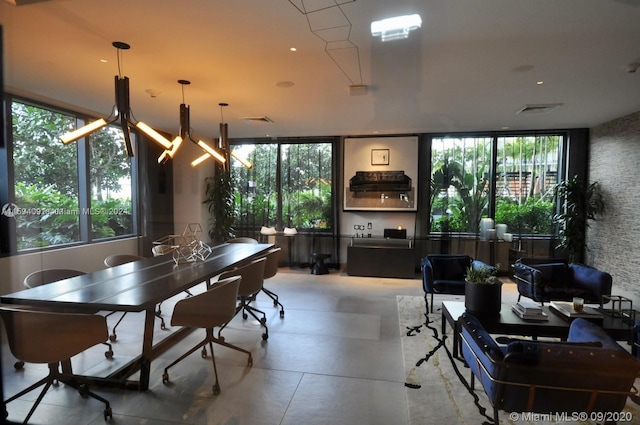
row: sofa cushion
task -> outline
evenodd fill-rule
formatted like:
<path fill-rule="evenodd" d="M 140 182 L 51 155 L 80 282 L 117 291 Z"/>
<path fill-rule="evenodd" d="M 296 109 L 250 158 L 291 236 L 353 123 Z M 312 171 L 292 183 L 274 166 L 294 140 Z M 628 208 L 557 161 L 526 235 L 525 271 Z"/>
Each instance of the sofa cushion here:
<path fill-rule="evenodd" d="M 465 284 L 464 280 L 434 280 L 433 283 L 433 288 L 434 292 L 438 293 L 458 295 L 464 295 L 465 291 Z"/>

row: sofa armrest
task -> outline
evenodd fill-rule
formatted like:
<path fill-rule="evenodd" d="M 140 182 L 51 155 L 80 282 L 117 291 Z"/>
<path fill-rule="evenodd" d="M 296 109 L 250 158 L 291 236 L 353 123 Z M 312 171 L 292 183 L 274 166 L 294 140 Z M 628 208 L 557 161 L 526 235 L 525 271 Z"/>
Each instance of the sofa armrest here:
<path fill-rule="evenodd" d="M 433 270 L 432 265 L 428 258 L 429 257 L 424 257 L 421 262 L 421 269 L 423 284 L 423 289 L 425 293 L 433 293 Z"/>
<path fill-rule="evenodd" d="M 603 348 L 625 351 L 623 347 L 622 347 L 598 325 L 583 318 L 576 318 L 571 323 L 567 340 L 570 343 L 600 343 Z"/>
<path fill-rule="evenodd" d="M 570 278 L 575 286 L 579 287 L 592 295 L 593 299 L 585 300 L 588 302 L 603 302 L 603 295 L 611 295 L 612 285 L 612 277 L 609 273 L 581 264 L 574 263 L 569 265 Z"/>
<path fill-rule="evenodd" d="M 499 380 L 501 376 L 503 351 L 474 315 L 467 313 L 463 313 L 459 320 L 460 328 L 460 336 L 462 344 L 461 349 L 461 353 L 472 373 L 482 384 L 488 396 L 493 404 L 498 401 L 500 394 L 500 387 Z"/>
<path fill-rule="evenodd" d="M 535 301 L 545 301 L 544 292 L 544 288 L 545 282 L 543 273 L 539 270 L 527 264 L 516 262 L 513 267 L 514 274 L 519 294 L 532 299 Z"/>

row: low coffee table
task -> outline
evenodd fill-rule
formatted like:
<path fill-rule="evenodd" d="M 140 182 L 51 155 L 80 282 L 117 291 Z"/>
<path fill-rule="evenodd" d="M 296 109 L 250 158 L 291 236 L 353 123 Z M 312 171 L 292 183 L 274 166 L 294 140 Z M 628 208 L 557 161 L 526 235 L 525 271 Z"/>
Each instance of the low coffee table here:
<path fill-rule="evenodd" d="M 485 317 L 478 317 L 482 325 L 489 333 L 494 334 L 529 336 L 535 339 L 539 337 L 553 337 L 563 339 L 567 339 L 570 321 L 556 313 L 546 305 L 542 308 L 548 317 L 548 321 L 535 321 L 522 319 L 513 312 L 510 304 L 503 303 L 499 316 Z M 458 321 L 459 317 L 465 312 L 465 306 L 463 301 L 442 301 L 442 334 L 446 334 L 446 324 L 449 323 L 453 330 L 453 356 L 458 357 L 461 340 L 459 336 L 460 332 Z M 631 342 L 633 326 L 620 318 L 612 317 L 604 314 L 600 325 L 610 336 L 619 341 Z"/>

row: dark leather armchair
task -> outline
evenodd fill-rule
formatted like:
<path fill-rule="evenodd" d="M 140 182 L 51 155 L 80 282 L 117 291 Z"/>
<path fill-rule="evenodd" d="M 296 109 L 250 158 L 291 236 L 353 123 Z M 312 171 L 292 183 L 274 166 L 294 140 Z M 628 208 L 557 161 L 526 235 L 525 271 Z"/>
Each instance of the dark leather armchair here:
<path fill-rule="evenodd" d="M 519 294 L 519 298 L 523 296 L 538 302 L 561 301 L 569 301 L 574 297 L 583 297 L 586 303 L 602 303 L 609 300 L 603 300 L 603 295 L 611 295 L 612 285 L 612 278 L 610 274 L 591 267 L 576 263 L 568 264 L 565 260 L 555 259 L 544 260 L 523 258 L 516 261 L 513 267 Z"/>
<path fill-rule="evenodd" d="M 480 381 L 494 409 L 494 421 L 498 423 L 498 409 L 510 412 L 562 413 L 583 412 L 622 412 L 628 396 L 638 394 L 633 386 L 640 369 L 640 362 L 621 347 L 598 326 L 584 319 L 574 319 L 566 342 L 515 340 L 504 346 L 498 345 L 475 316 L 464 312 L 459 321 L 460 326 L 463 356 L 471 371 L 471 385 L 473 389 L 476 379 Z"/>
<path fill-rule="evenodd" d="M 479 267 L 485 268 L 490 266 L 483 262 L 478 260 L 473 260 L 471 256 L 460 254 L 429 254 L 421 260 L 421 268 L 427 313 L 433 312 L 433 294 L 443 294 L 464 295 L 465 291 L 465 278 L 467 271 L 470 267 L 474 268 Z M 430 306 L 426 295 L 430 293 Z"/>

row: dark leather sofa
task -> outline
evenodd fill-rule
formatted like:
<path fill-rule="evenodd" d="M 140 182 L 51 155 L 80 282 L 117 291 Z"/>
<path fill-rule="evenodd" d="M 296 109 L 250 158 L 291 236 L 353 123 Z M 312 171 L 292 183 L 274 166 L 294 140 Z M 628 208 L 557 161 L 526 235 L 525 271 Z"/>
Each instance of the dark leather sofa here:
<path fill-rule="evenodd" d="M 513 340 L 507 345 L 500 346 L 488 333 L 476 317 L 465 312 L 459 321 L 462 345 L 462 354 L 471 372 L 471 388 L 475 386 L 475 380 L 480 381 L 494 409 L 494 421 L 498 423 L 498 409 L 510 412 L 563 413 L 622 412 L 628 396 L 637 395 L 633 385 L 640 370 L 640 362 L 621 347 L 597 325 L 584 319 L 575 319 L 571 324 L 567 341 L 557 342 L 526 340 Z"/>
<path fill-rule="evenodd" d="M 469 268 L 494 268 L 479 260 L 473 260 L 471 256 L 460 254 L 429 254 L 422 259 L 421 264 L 421 271 L 423 283 L 423 287 L 427 313 L 433 312 L 433 298 L 434 294 L 442 294 L 465 295 L 465 276 Z M 430 302 L 426 297 L 430 293 Z"/>
<path fill-rule="evenodd" d="M 612 278 L 610 274 L 585 265 L 576 263 L 568 264 L 565 260 L 555 259 L 531 259 L 523 258 L 516 261 L 513 267 L 513 271 L 519 294 L 519 298 L 523 296 L 538 302 L 561 301 L 570 301 L 574 297 L 583 297 L 586 303 L 603 303 L 603 295 L 611 295 L 612 285 Z"/>

